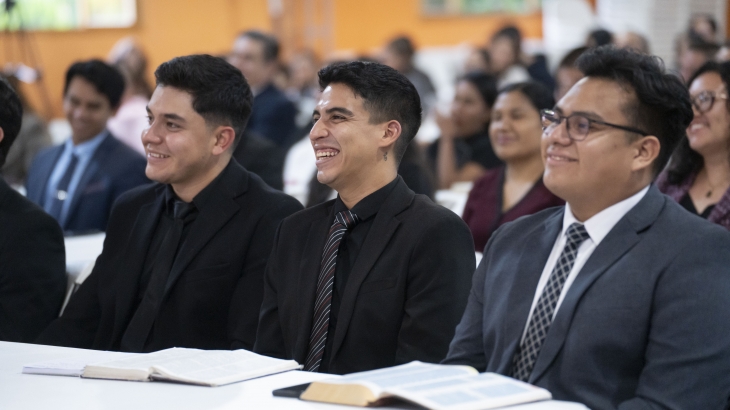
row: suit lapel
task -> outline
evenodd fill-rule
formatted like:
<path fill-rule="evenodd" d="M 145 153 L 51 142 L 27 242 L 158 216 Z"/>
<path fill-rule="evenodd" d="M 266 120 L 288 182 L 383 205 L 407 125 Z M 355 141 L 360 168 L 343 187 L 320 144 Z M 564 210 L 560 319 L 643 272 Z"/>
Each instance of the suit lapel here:
<path fill-rule="evenodd" d="M 650 189 L 642 200 L 619 221 L 596 248 L 580 271 L 567 293 L 553 321 L 529 379 L 533 384 L 548 368 L 561 350 L 570 327 L 573 316 L 583 296 L 592 284 L 632 248 L 640 241 L 639 233 L 648 227 L 654 222 L 665 203 L 664 197 L 653 184 Z"/>
<path fill-rule="evenodd" d="M 205 246 L 236 213 L 240 211 L 240 207 L 234 199 L 246 191 L 248 186 L 248 175 L 245 170 L 236 164 L 230 164 L 221 172 L 227 175 L 220 175 L 221 179 L 212 183 L 218 183 L 210 188 L 218 191 L 214 196 L 215 200 L 208 201 L 204 207 L 200 209 L 198 215 L 192 224 L 184 242 L 178 252 L 172 267 L 167 281 L 163 298 L 168 294 L 185 269 L 194 259 Z"/>
<path fill-rule="evenodd" d="M 35 185 L 38 189 L 32 189 L 32 185 L 28 184 L 28 197 L 30 200 L 43 207 L 45 200 L 45 193 L 52 173 L 58 160 L 65 149 L 65 144 L 61 144 L 61 145 L 54 147 L 52 152 L 50 154 L 50 161 L 36 161 L 39 165 L 40 168 L 36 180 L 39 183 Z"/>
<path fill-rule="evenodd" d="M 504 345 L 506 349 L 495 371 L 506 375 L 512 367 L 513 359 L 523 334 L 528 318 L 533 299 L 530 295 L 534 294 L 546 262 L 550 254 L 556 239 L 562 230 L 563 211 L 554 214 L 526 235 L 527 239 L 523 242 L 519 258 L 515 260 L 516 268 L 508 270 L 514 279 L 509 288 L 506 307 L 508 306 L 504 323 L 506 327 Z"/>
<path fill-rule="evenodd" d="M 330 201 L 330 206 L 323 208 L 322 214 L 311 221 L 307 238 L 303 252 L 303 257 L 299 269 L 297 286 L 296 290 L 298 301 L 294 306 L 304 309 L 294 313 L 301 316 L 298 321 L 301 331 L 297 331 L 297 338 L 294 346 L 295 352 L 294 358 L 303 363 L 307 355 L 314 311 L 314 306 L 316 295 L 316 288 L 321 266 L 322 253 L 328 236 L 329 229 L 333 219 L 331 212 L 334 201 Z"/>
<path fill-rule="evenodd" d="M 133 226 L 128 236 L 128 240 L 124 253 L 127 264 L 117 271 L 121 273 L 115 279 L 116 292 L 115 327 L 113 340 L 120 340 L 136 307 L 135 303 L 138 290 L 138 283 L 150 243 L 164 206 L 164 185 L 160 185 L 155 189 L 156 193 L 154 201 L 144 205 L 140 208 Z"/>
<path fill-rule="evenodd" d="M 384 250 L 400 224 L 397 215 L 409 206 L 415 197 L 414 193 L 408 189 L 403 181 L 399 180 L 377 214 L 357 257 L 343 292 L 333 346 L 333 351 L 330 357 L 333 358 L 344 341 L 354 309 L 359 288 Z"/>

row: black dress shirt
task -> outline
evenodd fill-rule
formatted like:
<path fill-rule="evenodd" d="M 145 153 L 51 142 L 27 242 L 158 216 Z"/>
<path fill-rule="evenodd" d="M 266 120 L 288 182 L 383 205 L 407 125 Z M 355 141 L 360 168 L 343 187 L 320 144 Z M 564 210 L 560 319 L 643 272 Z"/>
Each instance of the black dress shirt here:
<path fill-rule="evenodd" d="M 393 181 L 364 198 L 350 210 L 360 219 L 359 223 L 346 233 L 340 244 L 336 261 L 335 273 L 327 338 L 319 372 L 328 372 L 329 355 L 332 349 L 341 299 L 350 273 L 355 263 L 377 213 L 385 200 L 395 186 L 399 178 L 395 178 Z M 332 221 L 337 213 L 348 209 L 338 195 L 333 208 Z"/>

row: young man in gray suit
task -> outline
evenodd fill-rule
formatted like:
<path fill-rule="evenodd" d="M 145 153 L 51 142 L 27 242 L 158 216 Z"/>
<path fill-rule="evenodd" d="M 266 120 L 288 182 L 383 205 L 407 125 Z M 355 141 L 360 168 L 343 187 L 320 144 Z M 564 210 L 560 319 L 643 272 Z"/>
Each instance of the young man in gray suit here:
<path fill-rule="evenodd" d="M 490 239 L 474 278 L 468 305 L 444 363 L 474 365 L 478 370 L 503 373 L 550 390 L 555 399 L 579 401 L 594 409 L 722 409 L 730 392 L 730 337 L 726 336 L 730 315 L 730 233 L 688 213 L 651 184 L 693 118 L 688 92 L 678 79 L 666 73 L 656 57 L 608 47 L 586 52 L 576 64 L 585 75 L 551 110 L 543 111 L 543 158 L 545 163 L 544 184 L 567 203 L 564 208 L 547 210 L 503 226 Z"/>

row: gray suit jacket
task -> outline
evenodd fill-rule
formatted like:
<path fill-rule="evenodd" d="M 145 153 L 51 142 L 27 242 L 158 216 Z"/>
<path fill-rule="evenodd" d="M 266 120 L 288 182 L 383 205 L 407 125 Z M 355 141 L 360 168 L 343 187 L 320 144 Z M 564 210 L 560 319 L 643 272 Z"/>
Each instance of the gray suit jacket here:
<path fill-rule="evenodd" d="M 730 247 L 730 233 L 687 212 L 652 186 L 644 198 L 619 221 L 594 251 L 569 289 L 549 331 L 529 380 L 532 384 L 549 389 L 555 399 L 579 401 L 594 409 L 723 409 L 730 393 Z M 507 374 L 524 329 L 540 275 L 562 225 L 563 208 L 553 208 L 505 225 L 494 234 L 485 248 L 484 257 L 475 274 L 467 307 L 444 363 L 473 365 L 479 370 Z"/>

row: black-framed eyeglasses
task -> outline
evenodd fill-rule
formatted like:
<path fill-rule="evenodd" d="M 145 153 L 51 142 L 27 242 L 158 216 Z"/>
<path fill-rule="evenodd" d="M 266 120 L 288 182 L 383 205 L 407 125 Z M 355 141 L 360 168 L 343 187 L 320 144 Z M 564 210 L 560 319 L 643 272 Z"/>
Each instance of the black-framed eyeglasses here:
<path fill-rule="evenodd" d="M 691 102 L 694 107 L 701 113 L 705 113 L 711 110 L 713 106 L 716 99 L 728 99 L 727 93 L 718 93 L 711 91 L 702 91 L 695 97 L 691 98 Z"/>
<path fill-rule="evenodd" d="M 544 109 L 541 112 L 542 127 L 544 132 L 550 132 L 556 128 L 564 120 L 566 120 L 566 127 L 568 136 L 571 140 L 578 141 L 582 141 L 589 135 L 592 123 L 599 124 L 646 136 L 650 134 L 636 128 L 614 124 L 589 118 L 581 114 L 575 113 L 568 116 L 563 116 L 552 110 Z"/>

